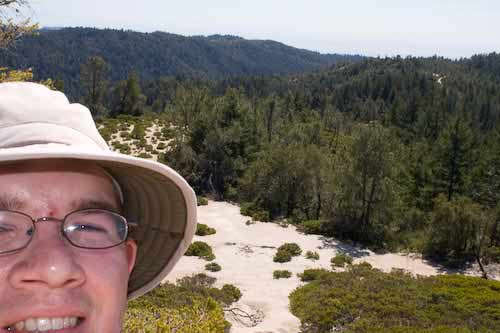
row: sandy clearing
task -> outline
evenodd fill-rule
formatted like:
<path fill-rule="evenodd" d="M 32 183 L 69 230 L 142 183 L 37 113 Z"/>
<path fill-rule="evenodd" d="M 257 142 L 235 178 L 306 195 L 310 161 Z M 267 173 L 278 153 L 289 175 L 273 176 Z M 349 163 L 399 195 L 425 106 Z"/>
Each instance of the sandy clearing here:
<path fill-rule="evenodd" d="M 330 269 L 330 260 L 336 253 L 343 252 L 355 257 L 355 263 L 366 261 L 376 268 L 387 271 L 397 268 L 406 270 L 413 273 L 427 276 L 448 272 L 441 267 L 428 262 L 413 254 L 376 254 L 369 250 L 351 246 L 333 239 L 315 235 L 305 235 L 297 232 L 293 226 L 285 228 L 273 223 L 257 223 L 249 225 L 244 224 L 250 218 L 239 214 L 239 207 L 226 202 L 217 202 L 209 201 L 209 206 L 198 207 L 198 221 L 217 229 L 217 234 L 203 237 L 195 236 L 195 240 L 202 240 L 211 245 L 216 256 L 216 262 L 222 266 L 222 270 L 214 273 L 205 271 L 204 267 L 207 262 L 197 258 L 184 256 L 165 281 L 174 282 L 179 278 L 197 273 L 204 272 L 217 278 L 216 285 L 220 287 L 226 283 L 232 283 L 242 290 L 243 296 L 234 306 L 253 314 L 258 322 L 252 326 L 250 322 L 231 315 L 225 316 L 233 325 L 232 333 L 260 333 L 269 332 L 282 333 L 299 332 L 300 321 L 288 311 L 288 294 L 302 284 L 296 275 L 308 268 L 321 268 Z M 302 256 L 293 258 L 291 262 L 280 264 L 272 261 L 276 248 L 286 242 L 296 242 L 302 249 L 304 253 L 309 250 L 318 252 L 321 258 L 315 262 Z M 286 269 L 294 273 L 290 279 L 273 280 L 273 270 Z M 478 274 L 472 268 L 469 273 Z"/>

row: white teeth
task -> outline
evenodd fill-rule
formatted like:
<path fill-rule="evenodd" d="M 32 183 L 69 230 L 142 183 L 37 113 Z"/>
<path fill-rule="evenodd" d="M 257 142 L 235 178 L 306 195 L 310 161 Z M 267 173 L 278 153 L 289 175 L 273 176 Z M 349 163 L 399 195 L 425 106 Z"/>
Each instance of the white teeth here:
<path fill-rule="evenodd" d="M 59 318 L 30 318 L 23 321 L 18 322 L 11 326 L 16 330 L 14 331 L 20 331 L 24 330 L 29 332 L 34 331 L 42 332 L 52 330 L 59 330 L 65 328 L 71 328 L 76 326 L 78 321 L 78 317 L 61 317 Z"/>
<path fill-rule="evenodd" d="M 24 321 L 23 321 L 16 323 L 14 326 L 15 330 L 20 331 L 22 331 L 23 330 L 25 325 Z"/>
<path fill-rule="evenodd" d="M 51 329 L 52 327 L 51 319 L 47 318 L 39 318 L 37 321 L 37 326 L 39 331 L 46 331 Z"/>
<path fill-rule="evenodd" d="M 35 331 L 37 328 L 36 320 L 31 318 L 25 321 L 25 327 L 27 331 Z"/>
<path fill-rule="evenodd" d="M 64 328 L 63 323 L 63 318 L 53 318 L 52 321 L 52 329 L 54 329 L 55 330 Z"/>

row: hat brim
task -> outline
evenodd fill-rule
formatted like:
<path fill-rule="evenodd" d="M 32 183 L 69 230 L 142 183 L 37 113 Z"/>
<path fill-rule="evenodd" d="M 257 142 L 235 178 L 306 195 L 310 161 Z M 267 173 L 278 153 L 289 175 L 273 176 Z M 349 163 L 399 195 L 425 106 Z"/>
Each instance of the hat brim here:
<path fill-rule="evenodd" d="M 75 159 L 92 161 L 101 166 L 111 174 L 118 182 L 122 190 L 124 202 L 124 215 L 139 226 L 134 232 L 134 239 L 139 243 L 135 267 L 129 279 L 128 298 L 132 299 L 142 295 L 157 286 L 169 273 L 190 245 L 196 229 L 196 197 L 194 192 L 185 180 L 176 172 L 167 166 L 160 163 L 110 151 L 99 151 L 92 147 L 78 146 L 67 146 L 55 144 L 38 145 L 0 150 L 0 163 L 7 162 L 40 159 Z"/>

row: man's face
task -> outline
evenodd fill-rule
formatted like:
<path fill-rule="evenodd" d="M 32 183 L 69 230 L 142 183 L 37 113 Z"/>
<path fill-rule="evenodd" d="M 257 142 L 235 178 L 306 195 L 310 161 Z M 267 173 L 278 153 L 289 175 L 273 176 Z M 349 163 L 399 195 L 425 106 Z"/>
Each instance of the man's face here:
<path fill-rule="evenodd" d="M 78 332 L 95 333 L 111 333 L 120 332 L 123 315 L 126 308 L 128 278 L 135 262 L 136 246 L 133 240 L 109 249 L 83 249 L 72 246 L 60 233 L 60 222 L 49 221 L 36 224 L 36 230 L 31 241 L 27 247 L 16 252 L 0 255 L 0 332 L 8 332 L 7 327 L 23 321 L 31 326 L 33 320 L 43 326 L 47 322 L 39 319 L 50 319 L 58 327 L 62 321 L 71 324 L 77 319 L 76 327 L 48 331 L 70 333 Z M 7 166 L 0 166 L 0 209 L 16 210 L 27 214 L 36 219 L 40 217 L 53 217 L 62 219 L 68 213 L 80 208 L 100 208 L 119 207 L 111 181 L 98 166 L 80 161 L 58 160 L 42 160 L 19 163 Z"/>

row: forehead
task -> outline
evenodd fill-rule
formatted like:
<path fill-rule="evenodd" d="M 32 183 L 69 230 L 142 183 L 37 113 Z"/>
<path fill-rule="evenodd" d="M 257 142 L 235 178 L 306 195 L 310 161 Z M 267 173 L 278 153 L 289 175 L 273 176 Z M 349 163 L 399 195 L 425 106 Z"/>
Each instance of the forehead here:
<path fill-rule="evenodd" d="M 0 198 L 3 203 L 8 202 L 12 204 L 29 203 L 30 200 L 49 201 L 55 202 L 61 206 L 66 205 L 78 205 L 77 200 L 87 201 L 91 200 L 107 202 L 107 207 L 101 207 L 119 209 L 116 191 L 108 174 L 98 165 L 90 161 L 66 159 L 48 159 L 44 160 L 35 160 L 0 164 Z"/>

